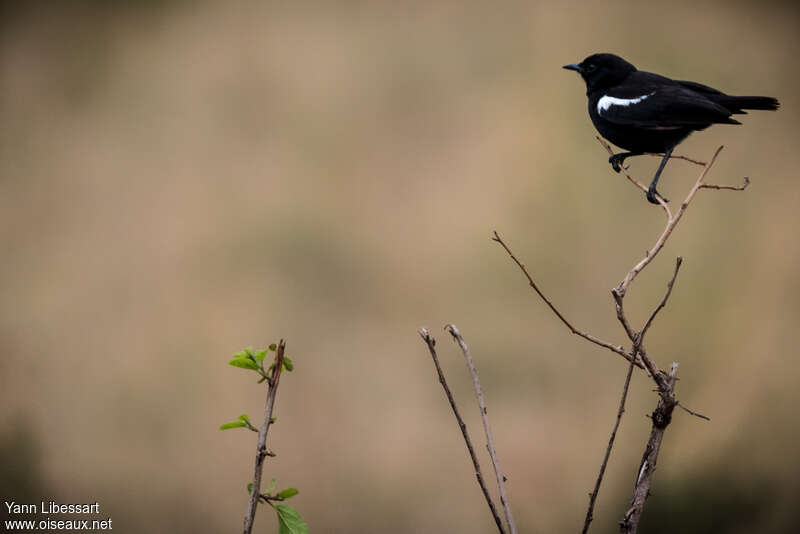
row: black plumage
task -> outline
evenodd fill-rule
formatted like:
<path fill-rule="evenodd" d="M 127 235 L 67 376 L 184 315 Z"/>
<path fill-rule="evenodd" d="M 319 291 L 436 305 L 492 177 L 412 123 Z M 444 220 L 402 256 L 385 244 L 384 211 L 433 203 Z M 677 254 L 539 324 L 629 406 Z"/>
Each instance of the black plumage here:
<path fill-rule="evenodd" d="M 674 148 L 693 132 L 703 130 L 713 124 L 742 124 L 730 116 L 737 114 L 746 114 L 746 110 L 775 110 L 780 106 L 776 98 L 760 96 L 732 96 L 697 82 L 674 80 L 660 75 L 637 70 L 633 65 L 616 55 L 603 53 L 591 55 L 578 64 L 566 65 L 562 68 L 578 71 L 586 83 L 590 118 L 601 135 L 616 145 L 629 151 L 614 155 L 609 160 L 616 172 L 627 157 L 649 153 L 665 153 L 648 190 L 647 197 L 650 202 L 658 204 L 656 186 L 662 171 Z"/>

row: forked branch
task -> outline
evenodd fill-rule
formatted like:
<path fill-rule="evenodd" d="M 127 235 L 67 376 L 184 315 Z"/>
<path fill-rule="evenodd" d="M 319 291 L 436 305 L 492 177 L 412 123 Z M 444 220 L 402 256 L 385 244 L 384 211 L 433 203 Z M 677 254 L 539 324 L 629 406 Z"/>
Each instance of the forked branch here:
<path fill-rule="evenodd" d="M 594 489 L 590 495 L 590 502 L 582 532 L 586 533 L 592 520 L 594 506 L 622 416 L 631 376 L 634 365 L 646 370 L 656 384 L 659 397 L 658 405 L 651 416 L 652 424 L 651 433 L 639 468 L 632 502 L 620 525 L 623 533 L 635 533 L 650 487 L 665 429 L 669 425 L 674 408 L 679 405 L 692 415 L 707 418 L 680 405 L 674 395 L 678 364 L 673 363 L 668 373 L 660 370 L 643 345 L 644 337 L 658 314 L 665 306 L 670 296 L 683 259 L 677 258 L 675 269 L 664 296 L 649 316 L 640 331 L 635 330 L 626 316 L 624 308 L 624 298 L 631 284 L 641 271 L 649 265 L 664 246 L 696 194 L 701 189 L 729 190 L 742 191 L 750 184 L 746 177 L 743 186 L 723 186 L 703 182 L 723 147 L 719 146 L 709 162 L 705 163 L 681 156 L 672 156 L 703 166 L 703 170 L 674 214 L 663 199 L 657 198 L 667 218 L 666 226 L 644 258 L 631 268 L 623 279 L 612 291 L 617 317 L 632 345 L 630 351 L 601 340 L 586 332 L 576 329 L 541 291 L 523 264 L 513 253 L 496 231 L 492 239 L 501 245 L 524 274 L 529 284 L 551 310 L 574 334 L 620 355 L 630 362 L 621 398 L 616 420 Z M 624 176 L 644 193 L 648 188 L 632 177 L 623 169 Z M 602 138 L 597 139 L 613 157 L 614 152 Z"/>
<path fill-rule="evenodd" d="M 620 296 L 624 297 L 629 285 L 635 278 L 655 257 L 661 250 L 688 207 L 697 192 L 703 184 L 703 180 L 713 165 L 723 147 L 721 145 L 715 152 L 712 158 L 704 168 L 677 211 L 674 215 L 666 207 L 668 215 L 666 227 L 662 233 L 658 238 L 652 248 L 648 250 L 644 258 L 633 267 L 615 289 Z"/>

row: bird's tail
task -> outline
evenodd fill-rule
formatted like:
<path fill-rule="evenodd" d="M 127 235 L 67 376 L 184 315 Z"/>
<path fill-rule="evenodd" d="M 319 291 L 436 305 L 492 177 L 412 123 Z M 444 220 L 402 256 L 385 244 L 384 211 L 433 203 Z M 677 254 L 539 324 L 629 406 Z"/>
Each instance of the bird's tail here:
<path fill-rule="evenodd" d="M 769 110 L 774 111 L 778 109 L 780 104 L 777 98 L 761 96 L 727 96 L 717 99 L 717 103 L 728 109 L 733 113 L 747 113 L 743 110 Z"/>

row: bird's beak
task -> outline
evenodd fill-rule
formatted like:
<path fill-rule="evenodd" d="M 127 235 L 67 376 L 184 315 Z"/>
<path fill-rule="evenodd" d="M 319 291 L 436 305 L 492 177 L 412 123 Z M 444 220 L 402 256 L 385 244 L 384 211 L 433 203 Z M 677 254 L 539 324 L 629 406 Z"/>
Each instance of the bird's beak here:
<path fill-rule="evenodd" d="M 581 73 L 583 71 L 582 67 L 578 64 L 570 64 L 562 66 L 564 69 L 577 71 L 577 72 Z"/>

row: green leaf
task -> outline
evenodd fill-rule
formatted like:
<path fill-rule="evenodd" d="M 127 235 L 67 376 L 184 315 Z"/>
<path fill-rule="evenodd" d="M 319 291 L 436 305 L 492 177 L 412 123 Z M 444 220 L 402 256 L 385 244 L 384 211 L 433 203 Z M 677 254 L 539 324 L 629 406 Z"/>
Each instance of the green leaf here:
<path fill-rule="evenodd" d="M 230 365 L 242 368 L 254 370 L 258 370 L 258 365 L 253 359 L 247 358 L 236 358 L 229 361 Z"/>
<path fill-rule="evenodd" d="M 255 353 L 256 358 L 259 362 L 263 361 L 264 358 L 268 351 L 268 349 L 264 349 Z"/>
<path fill-rule="evenodd" d="M 244 352 L 246 356 L 252 356 L 253 354 L 253 348 L 252 346 L 248 346 L 242 351 Z"/>
<path fill-rule="evenodd" d="M 274 344 L 270 344 L 268 348 L 272 351 L 275 351 L 277 347 L 277 345 L 273 343 Z"/>
<path fill-rule="evenodd" d="M 232 356 L 237 359 L 244 359 L 248 356 L 247 355 L 246 351 L 239 351 Z"/>
<path fill-rule="evenodd" d="M 247 486 L 247 490 L 248 494 L 252 494 L 253 483 L 249 483 Z"/>
<path fill-rule="evenodd" d="M 277 497 L 281 498 L 286 499 L 290 498 L 298 494 L 300 492 L 295 488 L 287 488 L 285 489 L 280 491 L 277 495 Z"/>
<path fill-rule="evenodd" d="M 279 523 L 279 534 L 308 534 L 309 530 L 307 525 L 297 511 L 286 505 L 279 504 L 275 506 Z"/>
<path fill-rule="evenodd" d="M 276 485 L 276 479 L 274 478 L 272 478 L 269 486 L 266 492 L 267 494 L 271 494 L 275 489 Z"/>
<path fill-rule="evenodd" d="M 241 421 L 245 422 L 249 422 L 249 416 L 246 414 L 241 414 L 238 419 Z"/>
<path fill-rule="evenodd" d="M 242 421 L 234 421 L 232 422 L 226 423 L 220 426 L 220 430 L 224 430 L 241 427 L 245 427 L 247 425 Z"/>
<path fill-rule="evenodd" d="M 283 365 L 284 369 L 289 372 L 293 371 L 294 367 L 292 360 L 287 356 L 284 356 Z"/>

